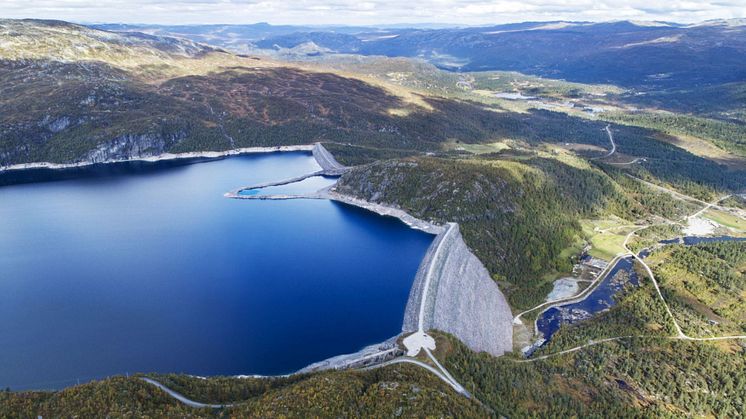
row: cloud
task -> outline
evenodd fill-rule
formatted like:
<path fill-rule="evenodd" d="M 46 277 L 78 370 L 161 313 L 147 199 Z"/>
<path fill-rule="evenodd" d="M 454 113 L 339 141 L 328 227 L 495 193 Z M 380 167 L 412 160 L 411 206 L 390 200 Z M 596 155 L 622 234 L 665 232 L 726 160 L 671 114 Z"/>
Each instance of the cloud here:
<path fill-rule="evenodd" d="M 693 1 L 689 0 L 406 0 L 173 0 L 2 0 L 1 17 L 14 18 L 38 18 L 59 19 L 81 22 L 161 23 L 166 24 L 220 23 L 253 23 L 263 21 L 278 24 L 340 24 L 447 23 L 478 25 L 535 20 L 590 20 L 594 21 L 626 19 L 695 22 L 709 19 L 746 17 L 746 0 Z"/>

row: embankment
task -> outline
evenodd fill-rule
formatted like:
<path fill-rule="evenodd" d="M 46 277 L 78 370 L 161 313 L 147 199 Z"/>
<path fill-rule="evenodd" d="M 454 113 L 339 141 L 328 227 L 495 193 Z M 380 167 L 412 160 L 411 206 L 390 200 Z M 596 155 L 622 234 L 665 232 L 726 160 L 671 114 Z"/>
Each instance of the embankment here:
<path fill-rule="evenodd" d="M 258 188 L 267 184 L 249 186 L 226 193 L 226 197 L 237 199 L 328 199 L 366 209 L 381 215 L 395 217 L 411 227 L 436 235 L 420 265 L 413 284 L 407 304 L 402 329 L 404 333 L 435 329 L 447 332 L 457 337 L 473 350 L 486 352 L 498 356 L 512 350 L 513 317 L 507 301 L 485 267 L 469 249 L 461 236 L 458 224 L 450 223 L 444 227 L 412 216 L 402 209 L 372 202 L 337 192 L 333 186 L 316 192 L 299 195 L 239 195 L 241 190 Z M 322 145 L 316 144 L 312 152 L 324 174 L 343 173 L 349 169 L 340 165 Z M 339 362 L 320 363 L 317 367 L 338 366 Z M 356 356 L 346 356 L 344 364 Z M 363 350 L 357 357 L 370 355 Z M 288 181 L 275 182 L 282 185 Z"/>
<path fill-rule="evenodd" d="M 317 162 L 326 174 L 330 176 L 335 175 L 341 175 L 346 172 L 348 168 L 339 163 L 329 151 L 319 143 L 317 143 L 313 146 L 312 153 Z"/>
<path fill-rule="evenodd" d="M 406 308 L 402 332 L 414 332 L 419 329 L 426 330 L 435 329 L 447 332 L 457 337 L 474 351 L 482 351 L 498 356 L 512 350 L 512 316 L 510 308 L 505 298 L 479 259 L 469 250 L 462 237 L 457 223 L 449 223 L 448 228 L 436 237 L 418 269 Z M 423 314 L 420 321 L 421 310 Z"/>

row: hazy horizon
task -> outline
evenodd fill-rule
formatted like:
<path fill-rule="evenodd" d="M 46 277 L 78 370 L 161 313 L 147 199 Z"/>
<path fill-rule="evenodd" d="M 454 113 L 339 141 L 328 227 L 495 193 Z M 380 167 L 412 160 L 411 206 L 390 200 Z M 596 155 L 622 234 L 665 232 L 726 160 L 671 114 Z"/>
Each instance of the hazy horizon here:
<path fill-rule="evenodd" d="M 305 0 L 297 2 L 288 2 L 253 0 L 181 0 L 177 1 L 157 0 L 54 0 L 4 0 L 2 17 L 15 18 L 57 19 L 87 24 L 98 23 L 185 25 L 214 24 L 241 24 L 268 23 L 274 25 L 337 26 L 480 26 L 534 21 L 538 22 L 551 21 L 600 22 L 626 20 L 670 22 L 685 24 L 697 23 L 709 20 L 742 18 L 746 17 L 746 8 L 741 0 L 722 0 L 715 2 L 695 2 L 687 0 L 609 0 L 602 2 L 590 0 L 500 0 L 496 1 L 442 0 L 414 0 L 403 4 L 399 1 L 389 0 L 354 1 L 350 0 Z"/>

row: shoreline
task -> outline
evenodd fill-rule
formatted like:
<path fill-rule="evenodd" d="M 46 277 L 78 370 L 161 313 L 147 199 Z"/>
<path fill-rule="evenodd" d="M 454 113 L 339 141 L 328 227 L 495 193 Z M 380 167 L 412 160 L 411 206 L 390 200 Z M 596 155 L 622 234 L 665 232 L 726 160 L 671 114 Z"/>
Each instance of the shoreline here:
<path fill-rule="evenodd" d="M 177 153 L 165 153 L 154 156 L 109 160 L 98 162 L 57 163 L 47 162 L 20 163 L 4 166 L 0 166 L 0 173 L 12 171 L 36 169 L 47 169 L 56 170 L 85 167 L 100 164 L 106 164 L 130 162 L 154 162 L 183 159 L 198 158 L 217 158 L 248 154 L 254 154 L 278 152 L 294 152 L 298 151 L 313 152 L 315 145 L 312 144 L 308 145 L 275 146 L 269 147 L 248 147 L 222 151 L 209 151 Z"/>
<path fill-rule="evenodd" d="M 414 217 L 402 209 L 372 202 L 352 196 L 340 193 L 335 190 L 336 184 L 308 194 L 292 195 L 239 195 L 242 190 L 252 189 L 295 182 L 313 176 L 341 176 L 350 169 L 340 164 L 320 143 L 304 145 L 261 147 L 250 147 L 217 152 L 166 153 L 155 156 L 127 159 L 110 160 L 99 162 L 55 163 L 45 162 L 23 163 L 0 167 L 0 174 L 4 172 L 40 169 L 56 170 L 85 167 L 100 164 L 131 162 L 155 162 L 182 159 L 205 158 L 217 158 L 256 153 L 291 152 L 310 152 L 321 170 L 294 178 L 235 189 L 224 194 L 225 198 L 240 199 L 277 200 L 290 199 L 322 199 L 349 205 L 369 211 L 381 216 L 393 217 L 409 227 L 432 235 L 437 242 L 454 226 L 440 225 Z M 327 370 L 366 368 L 376 365 L 383 365 L 387 362 L 402 356 L 406 351 L 396 342 L 407 330 L 406 314 L 402 326 L 401 332 L 384 341 L 366 346 L 353 353 L 341 354 L 315 362 L 285 376 Z M 413 298 L 420 304 L 424 289 L 415 286 L 417 278 L 415 278 L 410 289 L 410 294 L 405 307 L 405 311 L 414 306 Z M 428 270 L 430 265 L 436 262 L 433 258 L 424 257 L 420 262 L 420 270 Z M 255 377 L 255 375 L 237 374 L 234 378 Z M 498 287 L 490 280 L 491 286 Z M 461 260 L 459 253 L 455 259 Z"/>
<path fill-rule="evenodd" d="M 365 200 L 336 191 L 336 183 L 314 192 L 293 194 L 241 195 L 242 191 L 291 183 L 308 177 L 326 174 L 340 175 L 349 169 L 336 163 L 331 167 L 319 161 L 320 154 L 325 159 L 333 158 L 320 143 L 314 147 L 314 156 L 323 170 L 295 178 L 242 187 L 226 192 L 224 196 L 231 199 L 265 200 L 315 199 L 332 201 L 361 208 L 382 216 L 394 217 L 409 227 L 434 235 L 433 241 L 421 261 L 411 287 L 402 324 L 402 333 L 417 332 L 421 334 L 430 329 L 442 330 L 452 334 L 477 352 L 485 351 L 496 357 L 512 350 L 512 313 L 506 299 L 480 260 L 471 252 L 460 234 L 458 223 L 440 225 L 414 217 L 402 209 Z M 375 352 L 369 347 L 349 355 L 334 357 L 313 364 L 302 370 L 340 369 L 358 364 L 365 359 L 376 358 L 389 351 Z"/>
<path fill-rule="evenodd" d="M 398 208 L 374 203 L 335 191 L 335 184 L 314 192 L 299 194 L 250 195 L 241 195 L 240 192 L 247 190 L 261 189 L 266 187 L 284 185 L 301 181 L 309 177 L 322 176 L 340 176 L 339 174 L 330 173 L 326 169 L 289 179 L 258 184 L 237 188 L 225 193 L 224 197 L 231 199 L 258 200 L 275 200 L 308 199 L 328 200 L 357 207 L 374 213 L 381 216 L 389 216 L 397 219 L 409 227 L 418 230 L 437 236 L 446 231 L 446 227 L 417 218 Z"/>

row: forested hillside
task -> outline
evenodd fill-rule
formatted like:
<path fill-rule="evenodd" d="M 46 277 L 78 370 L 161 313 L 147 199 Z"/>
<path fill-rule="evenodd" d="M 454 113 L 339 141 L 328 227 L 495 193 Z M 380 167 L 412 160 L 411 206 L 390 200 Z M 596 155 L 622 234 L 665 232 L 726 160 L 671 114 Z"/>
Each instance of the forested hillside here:
<path fill-rule="evenodd" d="M 746 292 L 746 242 L 719 242 L 717 243 L 703 243 L 693 246 L 672 245 L 659 250 L 651 256 L 651 262 L 659 279 L 664 294 L 673 307 L 673 311 L 686 333 L 693 336 L 704 337 L 725 334 L 744 334 L 746 330 L 746 302 L 743 297 Z"/>
<path fill-rule="evenodd" d="M 458 222 L 467 243 L 498 281 L 506 280 L 508 298 L 513 308 L 528 307 L 544 298 L 552 284 L 543 276 L 551 271 L 568 272 L 572 266 L 570 255 L 577 253 L 580 228 L 578 219 L 610 214 L 628 216 L 645 211 L 640 205 L 628 199 L 612 180 L 602 172 L 589 166 L 573 166 L 555 159 L 538 157 L 509 159 L 450 159 L 420 158 L 378 162 L 355 170 L 343 176 L 337 186 L 338 191 L 361 197 L 370 201 L 397 205 L 418 217 L 442 223 L 449 221 Z"/>
<path fill-rule="evenodd" d="M 185 406 L 154 386 L 134 377 L 119 377 L 78 386 L 55 392 L 0 392 L 0 416 L 13 418 L 44 417 L 188 417 L 211 418 L 260 417 L 351 417 L 392 416 L 413 417 L 431 416 L 444 417 L 483 417 L 489 415 L 489 410 L 476 401 L 465 398 L 455 393 L 431 373 L 413 365 L 401 365 L 366 372 L 346 371 L 275 379 L 220 377 L 205 379 L 183 375 L 153 376 L 188 397 L 206 403 L 235 403 L 235 406 L 222 409 L 196 408 Z"/>
<path fill-rule="evenodd" d="M 364 372 L 337 372 L 273 381 L 250 378 L 201 378 L 180 376 L 155 376 L 192 399 L 211 403 L 237 402 L 236 406 L 219 410 L 191 408 L 180 404 L 159 390 L 135 377 L 121 377 L 74 387 L 58 392 L 0 393 L 0 415 L 7 417 L 93 416 L 122 417 L 142 416 L 215 417 L 322 417 L 353 416 L 416 417 L 530 417 L 534 416 L 625 417 L 739 416 L 746 399 L 745 350 L 740 345 L 690 342 L 651 338 L 622 340 L 541 361 L 522 363 L 511 357 L 495 358 L 485 354 L 475 354 L 454 338 L 438 333 L 438 355 L 453 374 L 474 396 L 471 400 L 457 395 L 430 373 L 415 366 L 402 365 Z M 686 383 L 683 389 L 670 383 Z"/>
<path fill-rule="evenodd" d="M 130 26 L 105 24 L 97 29 L 58 21 L 0 20 L 0 166 L 37 162 L 102 162 L 180 152 L 233 150 L 244 147 L 322 143 L 343 163 L 352 167 L 335 185 L 338 192 L 400 208 L 417 217 L 438 223 L 457 222 L 467 244 L 487 268 L 516 313 L 544 302 L 556 278 L 567 275 L 588 244 L 608 260 L 629 247 L 635 251 L 680 234 L 693 220 L 709 224 L 703 201 L 746 209 L 746 191 L 745 25 L 720 22 L 688 27 L 672 24 L 645 26 L 629 22 L 590 24 L 554 22 L 436 30 L 349 28 L 333 31 L 264 25 L 136 28 L 160 34 L 108 32 Z M 535 354 L 549 359 L 525 362 L 518 355 L 498 358 L 470 351 L 456 339 L 437 332 L 437 356 L 475 398 L 463 398 L 428 371 L 410 364 L 365 371 L 336 371 L 271 378 L 200 378 L 182 375 L 151 376 L 198 402 L 238 404 L 218 410 L 188 408 L 136 377 L 117 377 L 53 392 L 0 392 L 0 417 L 164 417 L 490 417 L 739 417 L 746 406 L 746 352 L 743 341 L 694 342 L 671 338 L 675 332 L 656 290 L 637 266 L 642 285 L 620 292 L 617 305 L 584 323 L 562 328 Z M 746 332 L 744 243 L 719 243 L 657 248 L 648 259 L 676 319 L 692 337 Z M 264 55 L 238 55 L 221 50 L 221 46 L 253 54 L 261 46 Z M 720 212 L 737 227 L 744 225 L 734 212 Z M 550 78 L 480 70 L 517 70 Z M 553 356 L 556 352 L 591 344 L 575 353 Z M 740 230 L 722 224 L 718 231 L 736 235 Z M 419 58 L 360 57 L 358 53 Z M 184 40 L 217 41 L 216 47 Z M 632 230 L 647 224 L 654 226 L 632 235 Z"/>

